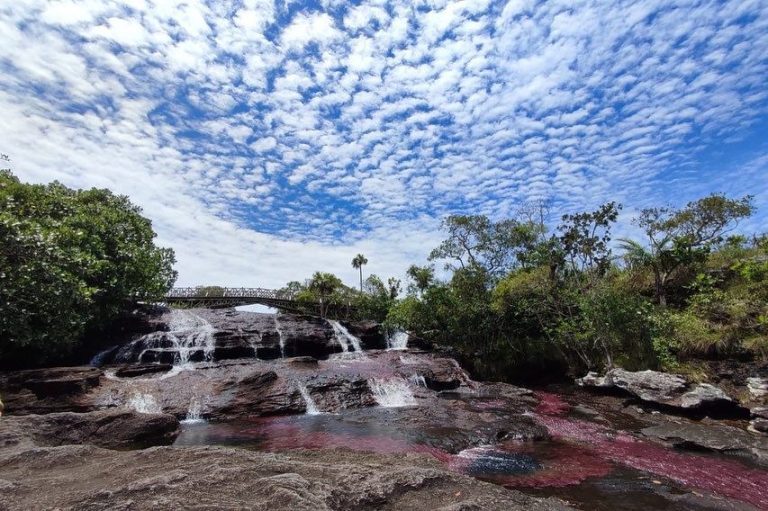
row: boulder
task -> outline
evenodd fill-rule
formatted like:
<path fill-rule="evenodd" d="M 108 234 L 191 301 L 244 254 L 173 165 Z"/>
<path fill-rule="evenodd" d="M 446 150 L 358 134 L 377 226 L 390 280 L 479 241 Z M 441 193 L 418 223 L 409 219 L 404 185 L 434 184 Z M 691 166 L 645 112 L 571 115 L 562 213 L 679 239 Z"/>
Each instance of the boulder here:
<path fill-rule="evenodd" d="M 616 368 L 608 371 L 602 378 L 593 372 L 576 381 L 581 386 L 604 390 L 618 389 L 647 403 L 684 412 L 701 413 L 717 416 L 744 416 L 746 412 L 737 402 L 718 387 L 705 383 L 691 383 L 679 375 L 649 370 L 634 372 Z"/>
<path fill-rule="evenodd" d="M 70 367 L 41 369 L 10 372 L 0 375 L 0 394 L 4 396 L 5 406 L 5 413 L 14 415 L 31 414 L 41 414 L 68 411 L 86 412 L 95 409 L 84 397 L 93 389 L 99 386 L 103 372 L 99 369 L 88 366 L 86 367 Z"/>
<path fill-rule="evenodd" d="M 747 378 L 747 386 L 749 394 L 752 399 L 759 400 L 765 398 L 768 394 L 768 378 L 755 377 Z"/>
<path fill-rule="evenodd" d="M 18 445 L 49 447 L 74 444 L 88 444 L 113 449 L 141 448 L 158 445 L 170 445 L 179 434 L 179 421 L 173 416 L 166 414 L 144 414 L 123 410 L 106 410 L 86 413 L 73 413 L 69 412 L 7 417 L 3 418 L 0 430 L 0 446 L 6 447 Z"/>
<path fill-rule="evenodd" d="M 748 457 L 764 465 L 768 465 L 768 439 L 731 426 L 720 424 L 688 423 L 676 423 L 670 422 L 646 428 L 641 431 L 644 436 L 661 439 L 679 448 L 710 450 L 733 455 Z"/>

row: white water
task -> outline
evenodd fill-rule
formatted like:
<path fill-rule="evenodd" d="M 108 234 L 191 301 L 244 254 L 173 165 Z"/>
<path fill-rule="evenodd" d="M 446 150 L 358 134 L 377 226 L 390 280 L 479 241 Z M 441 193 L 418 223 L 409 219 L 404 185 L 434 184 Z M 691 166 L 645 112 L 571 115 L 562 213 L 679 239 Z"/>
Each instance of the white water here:
<path fill-rule="evenodd" d="M 409 378 L 409 380 L 412 384 L 426 388 L 427 388 L 427 386 L 426 381 L 424 376 L 414 373 Z"/>
<path fill-rule="evenodd" d="M 204 355 L 206 360 L 211 360 L 215 345 L 214 336 L 214 328 L 207 320 L 191 312 L 182 310 L 173 310 L 169 324 L 169 330 L 168 335 L 178 353 L 177 357 L 174 362 L 174 365 L 184 365 L 190 363 L 190 353 L 202 347 Z"/>
<path fill-rule="evenodd" d="M 191 354 L 202 349 L 205 361 L 211 361 L 215 347 L 214 333 L 215 329 L 209 322 L 200 316 L 189 311 L 173 309 L 170 314 L 170 319 L 168 323 L 169 330 L 155 332 L 145 335 L 135 342 L 140 342 L 149 347 L 139 354 L 140 362 L 147 350 L 156 349 L 162 351 L 174 351 L 174 358 L 173 365 L 193 369 L 190 363 Z M 173 346 L 169 348 L 154 348 L 165 340 L 170 341 Z"/>
<path fill-rule="evenodd" d="M 336 341 L 339 343 L 342 348 L 343 352 L 348 352 L 350 346 L 352 347 L 354 352 L 360 353 L 362 350 L 360 339 L 353 335 L 342 325 L 338 321 L 332 320 L 328 320 L 334 331 Z"/>
<path fill-rule="evenodd" d="M 285 358 L 285 343 L 282 332 L 280 328 L 279 322 L 276 314 L 274 317 L 274 322 L 275 326 L 278 336 L 281 355 L 281 358 Z"/>
<path fill-rule="evenodd" d="M 206 421 L 202 417 L 202 404 L 199 399 L 192 397 L 185 419 L 179 422 L 186 424 L 202 423 Z"/>
<path fill-rule="evenodd" d="M 409 333 L 402 331 L 397 331 L 391 334 L 388 331 L 387 336 L 387 345 L 389 350 L 403 350 L 407 349 L 408 342 L 409 338 Z"/>
<path fill-rule="evenodd" d="M 383 407 L 398 407 L 413 406 L 417 404 L 406 379 L 397 378 L 385 379 L 372 378 L 368 380 L 368 384 L 377 403 Z"/>
<path fill-rule="evenodd" d="M 297 383 L 298 388 L 301 395 L 305 402 L 307 415 L 319 415 L 323 413 L 318 409 L 316 404 L 309 393 L 309 392 L 305 385 L 300 383 Z"/>
<path fill-rule="evenodd" d="M 144 394 L 136 392 L 132 395 L 127 404 L 131 408 L 135 410 L 136 412 L 146 414 L 162 413 L 162 408 L 151 394 Z"/>

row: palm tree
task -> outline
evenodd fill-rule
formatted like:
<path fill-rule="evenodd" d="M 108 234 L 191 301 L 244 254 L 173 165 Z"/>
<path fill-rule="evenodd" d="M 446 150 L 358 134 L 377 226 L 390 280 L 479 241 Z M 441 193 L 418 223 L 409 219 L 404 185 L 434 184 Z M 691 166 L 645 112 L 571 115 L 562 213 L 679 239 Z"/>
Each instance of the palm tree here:
<path fill-rule="evenodd" d="M 363 287 L 362 266 L 368 263 L 368 259 L 362 254 L 357 254 L 352 261 L 352 268 L 359 269 L 360 275 L 360 292 L 363 293 Z"/>

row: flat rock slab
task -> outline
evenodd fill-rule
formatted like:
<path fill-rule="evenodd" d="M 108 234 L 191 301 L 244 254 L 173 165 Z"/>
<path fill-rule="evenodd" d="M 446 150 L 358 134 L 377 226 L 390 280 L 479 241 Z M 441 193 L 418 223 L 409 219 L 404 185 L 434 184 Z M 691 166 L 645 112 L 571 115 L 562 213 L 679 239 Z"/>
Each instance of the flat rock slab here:
<path fill-rule="evenodd" d="M 670 443 L 675 447 L 715 451 L 723 453 L 752 458 L 763 465 L 768 465 L 768 441 L 764 436 L 753 434 L 744 430 L 722 424 L 680 423 L 666 423 L 642 429 L 641 433 L 647 437 L 660 439 Z"/>
<path fill-rule="evenodd" d="M 345 450 L 299 451 L 283 454 L 260 453 L 228 448 L 178 448 L 160 447 L 142 451 L 114 452 L 87 446 L 70 446 L 21 452 L 6 457 L 0 450 L 2 477 L 0 481 L 0 503 L 8 511 L 57 508 L 99 510 L 130 509 L 142 510 L 213 509 L 234 509 L 311 511 L 372 509 L 381 510 L 499 510 L 564 511 L 570 508 L 557 499 L 534 497 L 443 470 L 435 460 L 423 455 L 391 455 L 356 453 Z"/>
<path fill-rule="evenodd" d="M 55 413 L 42 415 L 7 416 L 0 419 L 0 449 L 19 446 L 28 447 L 45 447 L 67 445 L 89 444 L 112 449 L 128 449 L 171 444 L 179 434 L 179 422 L 174 416 L 166 414 L 145 414 L 124 410 L 107 410 L 87 413 Z"/>

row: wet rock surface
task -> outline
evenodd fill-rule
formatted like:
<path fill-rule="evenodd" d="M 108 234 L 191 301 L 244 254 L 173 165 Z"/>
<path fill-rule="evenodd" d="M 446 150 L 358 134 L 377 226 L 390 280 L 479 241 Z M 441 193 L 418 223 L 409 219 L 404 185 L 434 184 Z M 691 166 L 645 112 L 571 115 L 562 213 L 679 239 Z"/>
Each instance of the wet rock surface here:
<path fill-rule="evenodd" d="M 0 499 L 5 509 L 16 510 L 36 508 L 69 508 L 99 510 L 128 509 L 149 509 L 172 510 L 195 507 L 200 509 L 327 510 L 378 509 L 384 510 L 465 509 L 550 511 L 572 509 L 556 499 L 532 497 L 447 471 L 435 460 L 421 455 L 397 456 L 339 450 L 303 451 L 281 454 L 251 452 L 239 449 L 213 448 L 156 448 L 135 452 L 113 452 L 93 447 L 69 446 L 8 455 L 0 451 Z"/>
<path fill-rule="evenodd" d="M 157 331 L 139 336 L 131 342 L 104 354 L 99 359 L 101 364 L 146 362 L 153 363 L 173 363 L 178 360 L 178 338 L 187 334 L 187 329 L 205 326 L 204 335 L 210 336 L 210 344 L 207 349 L 201 346 L 188 351 L 188 359 L 193 362 L 235 359 L 251 357 L 268 360 L 284 357 L 307 356 L 324 359 L 343 350 L 330 322 L 315 317 L 289 314 L 264 314 L 226 309 L 196 309 L 187 311 L 169 311 L 154 318 Z M 370 321 L 341 323 L 359 338 L 364 349 L 387 349 L 387 342 L 378 323 Z"/>
<path fill-rule="evenodd" d="M 278 316 L 226 310 L 196 310 L 156 316 L 157 330 L 105 353 L 100 360 L 127 360 L 97 369 L 86 366 L 0 374 L 0 390 L 10 415 L 0 418 L 0 508 L 151 509 L 206 508 L 301 509 L 563 509 L 562 503 L 540 498 L 561 495 L 584 509 L 663 509 L 676 510 L 768 508 L 768 471 L 763 469 L 766 437 L 759 432 L 768 416 L 759 399 L 750 400 L 752 433 L 746 416 L 723 421 L 700 417 L 737 405 L 732 387 L 688 382 L 682 377 L 649 371 L 636 373 L 616 369 L 603 376 L 591 374 L 582 380 L 582 389 L 571 386 L 533 391 L 507 384 L 473 381 L 450 355 L 416 349 L 403 349 L 404 337 L 389 343 L 375 322 L 335 324 L 301 316 Z M 128 452 L 105 451 L 94 446 L 123 450 L 169 443 L 175 438 L 174 447 Z M 741 382 L 746 396 L 748 377 L 728 379 Z M 511 489 L 537 494 L 534 499 Z M 340 330 L 354 337 L 339 338 Z"/>
<path fill-rule="evenodd" d="M 649 427 L 642 430 L 642 434 L 648 437 L 661 439 L 677 447 L 687 449 L 716 451 L 728 454 L 752 458 L 763 465 L 768 465 L 768 439 L 752 434 L 745 430 L 722 424 L 676 423 L 670 422 Z"/>

